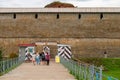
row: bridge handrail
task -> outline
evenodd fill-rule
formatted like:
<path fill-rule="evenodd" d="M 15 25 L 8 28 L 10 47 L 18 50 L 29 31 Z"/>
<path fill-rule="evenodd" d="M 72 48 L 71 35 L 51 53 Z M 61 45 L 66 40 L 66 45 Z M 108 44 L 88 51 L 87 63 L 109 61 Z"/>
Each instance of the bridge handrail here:
<path fill-rule="evenodd" d="M 6 73 L 12 69 L 16 67 L 21 64 L 24 60 L 24 58 L 22 57 L 18 57 L 16 58 L 9 59 L 1 61 L 0 62 L 0 75 L 2 75 Z"/>
<path fill-rule="evenodd" d="M 102 72 L 102 68 L 101 67 L 97 67 L 93 65 L 90 65 L 79 63 L 75 61 L 71 60 L 67 60 L 64 58 L 60 57 L 60 63 L 62 63 L 67 69 L 68 67 L 68 69 L 72 75 L 73 74 L 78 80 L 118 80 L 118 79 L 113 77 L 107 76 L 105 76 Z"/>
<path fill-rule="evenodd" d="M 115 78 L 111 76 L 106 76 L 108 75 L 103 74 L 103 80 L 120 80 L 116 78 Z"/>

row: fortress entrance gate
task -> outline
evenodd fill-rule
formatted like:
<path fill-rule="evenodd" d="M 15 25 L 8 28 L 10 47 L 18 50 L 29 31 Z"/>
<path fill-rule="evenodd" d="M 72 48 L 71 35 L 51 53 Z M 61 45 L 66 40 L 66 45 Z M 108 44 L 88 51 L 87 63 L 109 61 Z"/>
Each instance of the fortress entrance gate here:
<path fill-rule="evenodd" d="M 43 51 L 46 46 L 47 49 L 48 47 L 50 52 L 51 58 L 55 58 L 56 55 L 63 57 L 66 59 L 70 59 L 72 55 L 71 48 L 71 46 L 70 45 L 58 44 L 56 43 L 58 42 L 36 42 L 33 44 L 19 44 L 19 55 L 26 58 L 24 59 L 26 60 L 30 60 L 30 58 L 31 58 L 33 53 L 38 52 L 40 53 L 43 52 Z"/>

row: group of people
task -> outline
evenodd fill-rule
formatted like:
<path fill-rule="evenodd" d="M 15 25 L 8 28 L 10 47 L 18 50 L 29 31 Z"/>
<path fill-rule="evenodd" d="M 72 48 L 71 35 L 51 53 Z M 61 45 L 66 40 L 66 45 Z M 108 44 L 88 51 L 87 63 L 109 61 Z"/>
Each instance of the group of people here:
<path fill-rule="evenodd" d="M 49 65 L 50 59 L 50 53 L 46 52 L 40 52 L 42 53 L 36 52 L 38 53 L 34 53 L 32 56 L 32 62 L 35 66 L 36 63 L 37 65 L 44 64 Z"/>

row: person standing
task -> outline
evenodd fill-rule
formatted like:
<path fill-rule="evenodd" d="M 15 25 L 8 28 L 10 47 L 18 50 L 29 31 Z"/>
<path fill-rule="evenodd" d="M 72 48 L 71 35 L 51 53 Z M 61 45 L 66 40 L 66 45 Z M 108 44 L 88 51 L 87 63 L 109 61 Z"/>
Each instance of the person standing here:
<path fill-rule="evenodd" d="M 32 62 L 35 66 L 36 55 L 37 54 L 33 53 L 32 58 Z"/>
<path fill-rule="evenodd" d="M 38 52 L 36 55 L 36 64 L 39 65 L 40 65 L 40 57 Z"/>
<path fill-rule="evenodd" d="M 105 50 L 104 54 L 104 58 L 107 58 L 107 52 Z"/>
<path fill-rule="evenodd" d="M 45 53 L 43 51 L 41 54 L 41 58 L 42 60 L 41 62 L 44 66 L 45 58 Z"/>
<path fill-rule="evenodd" d="M 50 61 L 50 56 L 47 52 L 46 54 L 46 58 L 47 64 L 48 66 Z"/>

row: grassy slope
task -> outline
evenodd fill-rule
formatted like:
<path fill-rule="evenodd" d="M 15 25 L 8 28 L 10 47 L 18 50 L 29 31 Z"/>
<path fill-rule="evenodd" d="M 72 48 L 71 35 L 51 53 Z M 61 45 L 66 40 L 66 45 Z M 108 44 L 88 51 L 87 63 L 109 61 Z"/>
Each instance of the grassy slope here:
<path fill-rule="evenodd" d="M 104 71 L 105 74 L 115 77 L 119 79 L 120 79 L 120 59 L 104 59 L 106 60 L 103 59 L 102 61 L 104 66 L 106 66 L 104 67 L 108 69 L 108 71 Z"/>
<path fill-rule="evenodd" d="M 120 79 L 120 59 L 116 59 L 110 58 L 105 59 L 101 58 L 103 59 L 99 58 L 86 58 L 84 59 L 80 59 L 80 60 L 91 64 L 95 64 L 97 66 L 103 65 L 104 67 L 104 71 L 102 72 L 106 75 L 107 75 Z"/>

